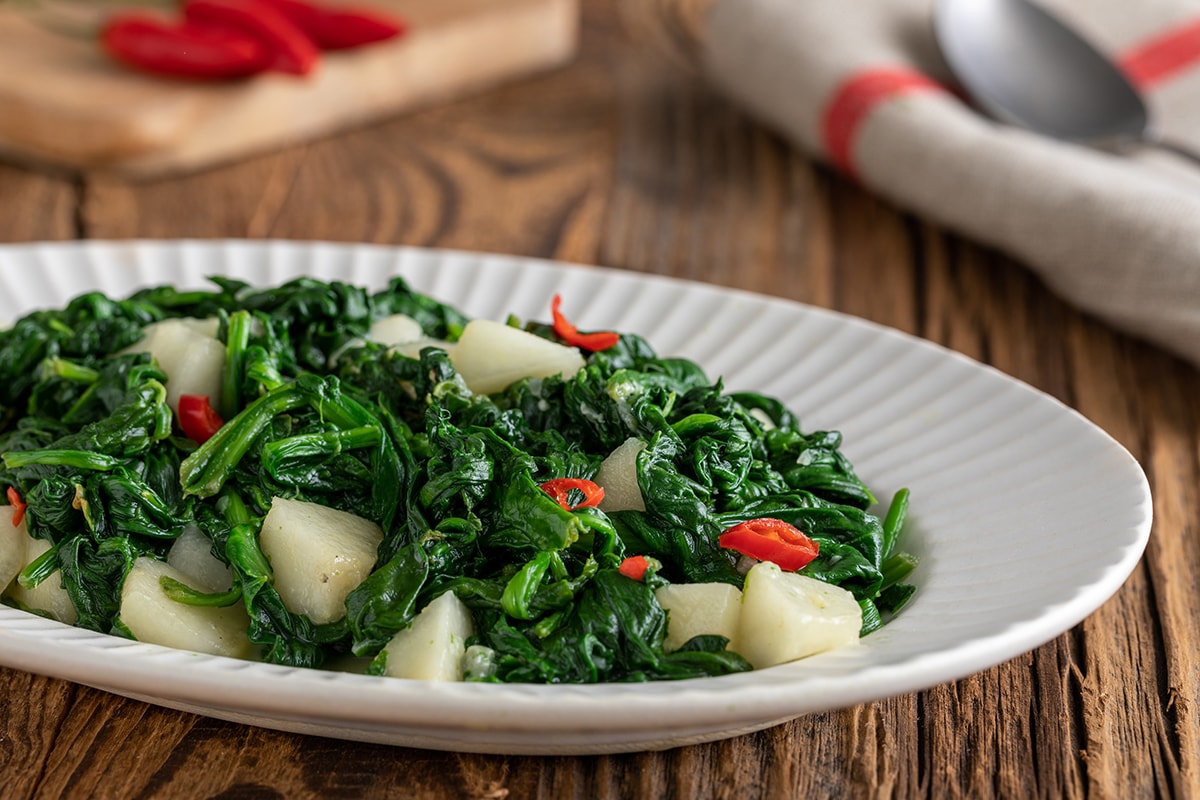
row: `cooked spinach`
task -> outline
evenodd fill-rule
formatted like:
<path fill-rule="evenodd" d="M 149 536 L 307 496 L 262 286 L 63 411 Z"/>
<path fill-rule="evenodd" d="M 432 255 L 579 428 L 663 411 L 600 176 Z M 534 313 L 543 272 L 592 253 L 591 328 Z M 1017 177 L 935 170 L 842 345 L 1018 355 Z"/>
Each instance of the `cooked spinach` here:
<path fill-rule="evenodd" d="M 820 543 L 820 555 L 803 573 L 849 589 L 863 606 L 865 634 L 906 603 L 914 589 L 904 581 L 916 561 L 895 549 L 908 497 L 900 492 L 883 521 L 868 512 L 875 499 L 842 454 L 839 433 L 801 431 L 799 420 L 776 400 L 754 393 L 727 393 L 690 360 L 659 357 L 642 338 L 627 333 L 609 350 L 592 353 L 577 376 L 523 379 L 491 397 L 471 393 L 444 350 L 431 346 L 413 358 L 367 340 L 372 322 L 400 312 L 418 321 L 428 337 L 454 342 L 468 320 L 454 308 L 414 291 L 398 277 L 380 292 L 306 278 L 263 290 L 231 278 L 214 278 L 212 290 L 145 289 L 118 301 L 93 292 L 73 299 L 64 309 L 33 312 L 0 334 L 0 485 L 25 501 L 28 533 L 53 545 L 48 553 L 21 572 L 20 585 L 32 586 L 58 572 L 83 628 L 127 634 L 118 616 L 122 580 L 138 556 L 161 558 L 187 525 L 199 527 L 235 578 L 232 590 L 206 594 L 174 581 L 163 584 L 178 602 L 219 606 L 242 602 L 250 617 L 250 638 L 273 663 L 312 667 L 339 653 L 373 657 L 380 672 L 384 646 L 434 598 L 453 590 L 476 618 L 476 643 L 492 649 L 486 680 L 557 682 L 635 681 L 716 675 L 750 669 L 721 636 L 699 636 L 670 654 L 662 647 L 668 619 L 653 590 L 666 582 L 743 582 L 736 554 L 717 545 L 723 529 L 765 515 L 793 523 Z M 374 572 L 347 597 L 345 618 L 322 626 L 289 611 L 272 584 L 272 566 L 258 543 L 258 531 L 274 497 L 304 500 L 368 517 L 384 534 Z M 201 446 L 179 434 L 167 397 L 167 377 L 147 355 L 126 353 L 149 324 L 176 317 L 217 318 L 227 355 L 219 410 L 228 421 Z M 568 510 L 539 486 L 551 478 L 592 478 L 604 456 L 633 436 L 647 443 L 636 463 L 646 511 Z M 634 553 L 654 557 L 656 565 L 641 582 L 619 574 L 621 559 Z M 529 322 L 527 331 L 553 339 L 548 325 Z"/>

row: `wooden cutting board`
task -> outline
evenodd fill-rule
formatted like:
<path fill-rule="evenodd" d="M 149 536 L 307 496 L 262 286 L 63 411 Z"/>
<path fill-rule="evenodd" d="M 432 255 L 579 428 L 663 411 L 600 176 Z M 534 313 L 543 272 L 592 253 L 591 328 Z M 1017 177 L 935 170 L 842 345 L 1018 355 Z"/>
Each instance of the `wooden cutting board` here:
<path fill-rule="evenodd" d="M 102 170 L 134 177 L 149 177 L 189 170 L 328 133 L 564 63 L 574 55 L 577 40 L 578 0 L 366 0 L 366 4 L 395 12 L 410 24 L 410 33 L 399 39 L 350 51 L 325 53 L 315 72 L 302 78 L 272 73 L 236 83 L 194 83 L 142 75 L 111 63 L 94 42 L 51 32 L 4 4 L 0 4 L 0 152 L 18 159 L 59 165 L 75 170 Z"/>

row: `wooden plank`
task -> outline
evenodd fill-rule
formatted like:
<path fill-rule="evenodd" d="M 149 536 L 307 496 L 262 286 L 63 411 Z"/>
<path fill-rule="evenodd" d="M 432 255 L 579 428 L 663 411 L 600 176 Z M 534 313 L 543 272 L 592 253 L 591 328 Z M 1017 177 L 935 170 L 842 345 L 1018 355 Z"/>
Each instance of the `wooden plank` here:
<path fill-rule="evenodd" d="M 302 78 L 272 73 L 241 82 L 197 83 L 140 75 L 110 62 L 92 41 L 65 37 L 39 26 L 17 9 L 0 7 L 0 149 L 15 157 L 46 161 L 72 168 L 102 169 L 128 175 L 155 176 L 191 169 L 331 133 L 563 63 L 574 54 L 577 36 L 577 0 L 381 0 L 380 7 L 393 10 L 412 23 L 412 31 L 403 38 L 359 49 L 327 54 L 314 74 Z"/>
<path fill-rule="evenodd" d="M 611 134 L 606 115 L 610 95 L 601 66 L 582 58 L 564 68 L 499 87 L 475 100 L 420 111 L 395 120 L 169 180 L 134 183 L 116 176 L 94 177 L 88 181 L 85 219 L 89 235 L 99 238 L 162 237 L 269 237 L 403 243 L 510 252 L 580 261 L 594 259 L 611 163 L 606 151 Z"/>
<path fill-rule="evenodd" d="M 72 181 L 63 177 L 31 172 L 0 164 L 0 242 L 17 242 L 37 240 L 61 240 L 77 237 L 77 218 L 79 189 Z"/>

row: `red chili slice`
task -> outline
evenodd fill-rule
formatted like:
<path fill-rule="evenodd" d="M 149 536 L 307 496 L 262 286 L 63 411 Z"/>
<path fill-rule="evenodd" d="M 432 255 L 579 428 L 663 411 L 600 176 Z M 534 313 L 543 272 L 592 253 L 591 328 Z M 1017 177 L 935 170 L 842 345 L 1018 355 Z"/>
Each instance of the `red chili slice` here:
<path fill-rule="evenodd" d="M 212 407 L 208 397 L 203 395 L 181 395 L 179 399 L 178 420 L 184 435 L 198 443 L 202 444 L 214 435 L 223 425 L 223 421 Z"/>
<path fill-rule="evenodd" d="M 638 555 L 624 558 L 618 567 L 618 572 L 634 580 L 642 581 L 646 572 L 650 565 L 648 559 L 642 555 Z"/>
<path fill-rule="evenodd" d="M 561 296 L 556 294 L 551 300 L 551 309 L 554 333 L 565 343 L 569 345 L 592 351 L 601 351 L 612 347 L 618 343 L 620 336 L 614 332 L 597 332 L 584 334 L 579 332 L 575 326 L 567 320 L 560 310 L 561 302 Z"/>
<path fill-rule="evenodd" d="M 26 511 L 27 505 L 21 498 L 15 487 L 9 486 L 6 492 L 10 505 L 13 506 L 12 523 L 13 527 L 19 527 L 23 520 Z"/>
<path fill-rule="evenodd" d="M 540 488 L 549 494 L 566 510 L 573 511 L 581 508 L 598 506 L 604 496 L 604 489 L 593 481 L 575 478 L 556 478 L 541 484 Z M 570 505 L 569 492 L 573 489 L 578 490 L 583 494 L 584 498 L 581 502 L 575 505 Z"/>
<path fill-rule="evenodd" d="M 343 50 L 392 39 L 405 33 L 407 26 L 402 20 L 373 9 L 321 5 L 303 0 L 258 0 L 278 11 L 300 28 L 323 50 Z"/>
<path fill-rule="evenodd" d="M 186 0 L 183 7 L 184 18 L 189 22 L 229 27 L 258 38 L 267 45 L 270 56 L 270 68 L 284 72 L 307 76 L 316 66 L 320 57 L 320 52 L 315 42 L 297 25 L 273 8 L 258 0 Z"/>
<path fill-rule="evenodd" d="M 743 522 L 728 529 L 719 536 L 718 541 L 721 547 L 728 548 L 761 561 L 771 561 L 787 572 L 801 569 L 819 555 L 819 544 L 788 523 L 774 518 L 757 518 Z"/>
<path fill-rule="evenodd" d="M 101 45 L 113 59 L 127 66 L 149 73 L 179 78 L 210 80 L 245 78 L 265 71 L 271 59 L 270 49 L 258 38 L 238 30 L 193 23 L 174 24 L 136 13 L 115 15 L 106 22 L 101 32 Z"/>

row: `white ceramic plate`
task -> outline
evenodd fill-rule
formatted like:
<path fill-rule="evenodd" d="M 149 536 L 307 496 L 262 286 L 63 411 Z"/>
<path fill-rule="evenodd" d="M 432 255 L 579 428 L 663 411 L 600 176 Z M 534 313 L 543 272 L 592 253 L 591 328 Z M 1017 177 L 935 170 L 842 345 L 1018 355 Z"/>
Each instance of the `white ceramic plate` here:
<path fill-rule="evenodd" d="M 752 389 L 778 396 L 799 414 L 806 430 L 841 429 L 847 454 L 880 499 L 906 486 L 913 493 L 904 547 L 922 557 L 912 579 L 920 589 L 898 618 L 854 647 L 766 670 L 717 678 L 637 685 L 564 686 L 439 684 L 281 667 L 192 654 L 67 627 L 17 610 L 0 607 L 0 664 L 66 679 L 173 708 L 290 731 L 438 749 L 503 753 L 600 753 L 662 748 L 754 731 L 804 714 L 910 692 L 965 676 L 1016 656 L 1071 628 L 1113 594 L 1132 570 L 1145 547 L 1152 519 L 1148 482 L 1134 459 L 1105 433 L 1059 402 L 982 365 L 920 340 L 852 318 L 778 299 L 643 275 L 502 256 L 350 245 L 276 242 L 82 243 L 0 247 L 0 319 L 61 303 L 87 288 L 120 295 L 147 284 L 202 285 L 209 274 L 231 274 L 262 286 L 305 274 L 379 287 L 393 274 L 475 316 L 546 319 L 555 292 L 579 326 L 641 332 L 661 354 L 693 357 L 733 390 Z"/>

